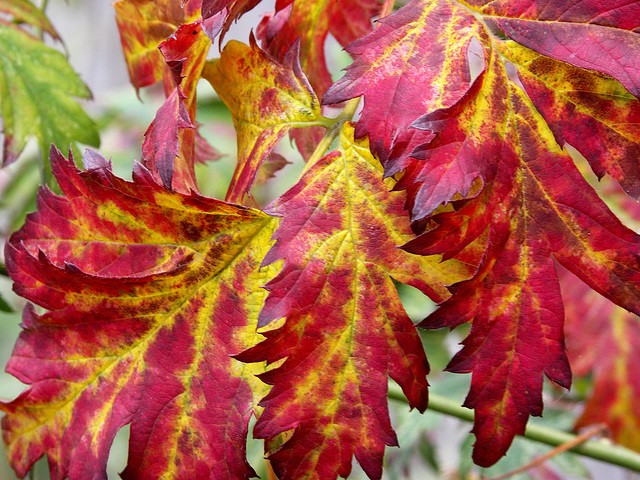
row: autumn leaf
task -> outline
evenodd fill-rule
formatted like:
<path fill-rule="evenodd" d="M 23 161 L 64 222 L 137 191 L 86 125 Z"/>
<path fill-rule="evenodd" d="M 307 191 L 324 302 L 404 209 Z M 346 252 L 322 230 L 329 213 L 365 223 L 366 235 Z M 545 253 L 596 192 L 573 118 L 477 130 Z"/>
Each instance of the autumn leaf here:
<path fill-rule="evenodd" d="M 272 152 L 264 161 L 256 176 L 255 185 L 266 183 L 271 178 L 275 177 L 276 173 L 289 164 L 291 164 L 285 157 L 277 153 Z"/>
<path fill-rule="evenodd" d="M 95 125 L 74 98 L 91 98 L 91 93 L 69 64 L 63 54 L 47 46 L 41 41 L 22 29 L 0 21 L 0 109 L 4 130 L 4 140 L 2 158 L 3 165 L 9 164 L 16 160 L 26 145 L 29 138 L 36 136 L 42 152 L 48 152 L 51 143 L 66 148 L 73 142 L 80 142 L 95 146 L 99 145 L 99 136 Z"/>
<path fill-rule="evenodd" d="M 205 32 L 207 22 L 211 24 L 209 28 L 215 27 L 218 19 L 210 19 L 206 20 L 182 25 L 169 37 L 157 46 L 164 60 L 171 70 L 175 85 L 180 87 L 186 99 L 186 107 L 191 117 L 195 118 L 196 100 L 196 87 L 201 75 L 211 44 L 211 40 Z"/>
<path fill-rule="evenodd" d="M 225 47 L 220 58 L 207 63 L 202 75 L 212 86 L 231 111 L 237 134 L 238 162 L 226 198 L 230 202 L 242 203 L 245 195 L 249 193 L 261 164 L 286 133 L 293 127 L 326 124 L 320 112 L 319 102 L 298 63 L 298 46 L 294 44 L 281 65 L 259 48 L 252 36 L 250 45 L 231 40 Z"/>
<path fill-rule="evenodd" d="M 175 86 L 163 105 L 158 111 L 156 117 L 145 133 L 145 141 L 142 148 L 144 163 L 157 180 L 167 187 L 185 193 L 198 190 L 194 166 L 196 159 L 196 144 L 200 143 L 210 155 L 218 153 L 197 133 L 195 126 L 196 106 L 196 87 L 201 75 L 212 40 L 203 30 L 213 28 L 217 23 L 220 28 L 218 19 L 211 18 L 206 20 L 180 26 L 173 35 L 159 45 L 159 49 L 172 73 Z"/>
<path fill-rule="evenodd" d="M 452 1 L 413 1 L 380 22 L 380 28 L 346 48 L 357 57 L 345 76 L 330 89 L 322 102 L 334 103 L 363 95 L 365 104 L 355 137 L 368 136 L 388 175 L 406 170 L 395 189 L 406 189 L 414 230 L 424 233 L 404 247 L 412 253 L 456 258 L 466 248 L 487 248 L 475 277 L 451 287 L 453 296 L 420 325 L 427 328 L 452 327 L 471 320 L 471 332 L 448 368 L 459 373 L 473 373 L 471 390 L 464 404 L 476 410 L 474 461 L 483 467 L 495 463 L 507 450 L 515 434 L 523 434 L 528 415 L 542 414 L 542 375 L 568 388 L 571 376 L 564 349 L 563 330 L 564 310 L 553 258 L 571 270 L 595 290 L 628 310 L 640 312 L 640 237 L 622 225 L 580 175 L 568 154 L 557 144 L 591 135 L 594 142 L 607 141 L 606 146 L 587 154 L 597 174 L 608 173 L 621 181 L 630 192 L 636 192 L 638 173 L 627 155 L 638 148 L 637 101 L 609 77 L 544 57 L 506 38 L 499 26 L 522 25 L 509 17 L 538 11 L 542 17 L 528 21 L 532 28 L 566 28 L 569 32 L 582 17 L 574 16 L 584 5 L 549 19 L 540 2 L 474 2 L 467 8 Z M 604 106 L 622 109 L 616 113 L 602 112 Z M 592 68 L 619 77 L 620 71 Z M 577 120 L 587 124 L 571 134 Z M 621 17 L 606 19 L 615 28 Z M 476 55 L 482 56 L 474 67 L 469 60 Z M 589 25 L 598 36 L 599 27 Z"/>
<path fill-rule="evenodd" d="M 146 133 L 140 165 L 135 163 L 132 183 L 116 177 L 104 157 L 90 150 L 84 155 L 85 173 L 52 148 L 52 165 L 65 197 L 44 189 L 38 195 L 38 209 L 6 244 L 6 260 L 17 293 L 31 301 L 23 313 L 23 329 L 6 370 L 28 386 L 16 400 L 1 402 L 3 435 L 12 466 L 21 477 L 46 453 L 54 480 L 104 478 L 111 442 L 120 428 L 132 424 L 125 479 L 200 478 L 245 479 L 255 474 L 244 456 L 249 419 L 256 415 L 254 436 L 265 441 L 265 455 L 281 480 L 348 477 L 355 457 L 371 479 L 381 479 L 385 447 L 398 444 L 387 406 L 388 376 L 401 386 L 412 408 L 427 409 L 427 360 L 422 342 L 398 298 L 394 281 L 414 286 L 440 304 L 419 326 L 429 329 L 471 324 L 463 345 L 446 368 L 455 373 L 471 373 L 471 387 L 464 404 L 475 410 L 473 461 L 484 467 L 499 461 L 532 415 L 541 415 L 543 377 L 568 388 L 573 374 L 594 376 L 593 394 L 577 427 L 605 420 L 620 443 L 639 449 L 637 401 L 640 297 L 640 235 L 624 225 L 584 179 L 590 167 L 599 179 L 620 183 L 628 203 L 640 196 L 640 37 L 639 2 L 556 0 L 409 0 L 373 25 L 371 20 L 397 3 L 377 0 L 276 0 L 274 13 L 264 16 L 248 46 L 231 40 L 217 59 L 207 60 L 211 44 L 259 0 L 119 0 L 114 4 L 126 61 L 135 89 L 162 80 L 166 99 Z M 5 151 L 17 156 L 27 138 L 21 116 L 34 123 L 33 106 L 56 109 L 56 125 L 41 124 L 40 144 L 56 127 L 72 139 L 67 99 L 86 89 L 66 86 L 66 70 L 27 32 L 33 27 L 56 34 L 30 0 L 4 0 L 0 23 L 0 107 L 5 118 Z M 204 76 L 231 111 L 238 138 L 238 162 L 225 202 L 199 196 L 193 165 L 202 153 L 217 155 L 198 134 L 196 86 Z M 251 188 L 288 162 L 273 149 L 287 132 L 308 163 L 297 183 L 263 211 L 236 205 L 253 202 Z M 323 47 L 331 34 L 355 60 L 333 86 Z M 31 87 L 40 96 L 45 77 L 56 88 L 25 106 L 16 102 Z M 563 266 L 587 285 L 566 286 Z M 347 100 L 359 98 L 334 118 L 323 117 Z M 47 75 L 31 65 L 42 56 Z M 597 336 L 589 351 L 582 333 Z M 7 78 L 20 80 L 19 96 Z M 587 161 L 568 155 L 573 146 Z M 586 303 L 562 301 L 579 295 Z"/>
<path fill-rule="evenodd" d="M 145 139 L 142 149 L 145 166 L 150 170 L 151 174 L 159 177 L 159 182 L 169 189 L 173 189 L 174 179 L 174 165 L 177 156 L 182 161 L 183 167 L 191 167 L 191 176 L 186 176 L 180 175 L 177 190 L 186 193 L 190 189 L 197 191 L 193 169 L 193 152 L 190 159 L 181 152 L 181 146 L 183 152 L 188 149 L 187 140 L 184 135 L 180 138 L 182 132 L 186 129 L 195 129 L 189 117 L 185 104 L 185 97 L 180 88 L 177 86 L 158 111 L 156 117 L 145 133 Z M 194 147 L 193 143 L 194 139 L 191 134 L 191 153 Z"/>
<path fill-rule="evenodd" d="M 640 155 L 640 101 L 624 89 L 618 82 L 607 76 L 579 68 L 540 55 L 513 42 L 504 42 L 500 51 L 517 69 L 521 81 L 527 93 L 538 110 L 544 117 L 559 144 L 569 143 L 577 149 L 590 163 L 594 172 L 600 178 L 607 174 L 620 183 L 633 198 L 640 196 L 640 171 L 636 160 Z"/>
<path fill-rule="evenodd" d="M 147 0 L 117 0 L 114 5 L 121 42 L 132 85 L 138 90 L 142 87 L 151 85 L 163 79 L 166 70 L 165 61 L 158 47 L 163 42 L 169 38 L 181 25 L 194 22 L 201 16 L 201 0 L 163 0 L 151 2 Z"/>
<path fill-rule="evenodd" d="M 259 326 L 286 317 L 284 326 L 264 333 L 268 339 L 237 357 L 244 361 L 267 360 L 271 363 L 285 359 L 284 363 L 260 378 L 274 388 L 260 404 L 266 408 L 254 428 L 254 437 L 269 439 L 294 429 L 287 442 L 270 453 L 269 458 L 280 479 L 319 478 L 330 480 L 350 473 L 353 455 L 371 478 L 381 478 L 384 445 L 398 445 L 391 426 L 386 403 L 387 374 L 403 387 L 411 406 L 423 411 L 427 405 L 427 364 L 421 342 L 396 293 L 391 277 L 419 288 L 436 300 L 447 296 L 445 285 L 471 272 L 471 267 L 456 261 L 439 263 L 440 257 L 411 256 L 395 247 L 412 236 L 404 218 L 402 194 L 388 191 L 390 185 L 381 182 L 379 166 L 369 151 L 366 141 L 353 141 L 353 126 L 345 124 L 340 140 L 340 150 L 331 153 L 310 167 L 297 184 L 266 210 L 283 218 L 274 237 L 276 243 L 265 259 L 265 264 L 284 258 L 285 265 L 277 277 L 266 286 L 269 296 L 259 318 Z"/>
<path fill-rule="evenodd" d="M 640 60 L 637 53 L 640 48 L 640 39 L 637 32 L 640 27 L 640 5 L 636 2 L 629 2 L 618 0 L 603 2 L 576 2 L 572 0 L 563 0 L 555 1 L 550 5 L 546 0 L 497 0 L 474 0 L 471 4 L 481 14 L 498 25 L 513 40 L 548 57 L 563 61 L 575 66 L 607 74 L 617 80 L 636 97 L 640 96 Z"/>
<path fill-rule="evenodd" d="M 638 316 L 614 305 L 564 269 L 559 270 L 563 296 L 567 304 L 565 330 L 568 354 L 575 376 L 591 378 L 591 387 L 587 393 L 585 409 L 575 425 L 577 429 L 593 424 L 605 423 L 613 440 L 629 448 L 640 451 L 640 413 L 637 400 L 640 389 L 639 376 L 636 358 L 640 343 L 640 320 Z M 614 181 L 606 177 L 596 185 L 600 193 L 614 210 L 625 216 L 626 223 L 636 230 L 640 224 L 640 204 L 628 196 Z"/>
<path fill-rule="evenodd" d="M 514 435 L 523 433 L 527 414 L 540 415 L 542 411 L 542 372 L 561 386 L 569 387 L 570 375 L 562 338 L 563 309 L 553 257 L 587 282 L 592 288 L 628 309 L 638 311 L 640 271 L 640 239 L 614 216 L 578 172 L 568 154 L 558 148 L 552 136 L 542 119 L 520 89 L 510 88 L 510 113 L 504 112 L 496 131 L 505 133 L 499 168 L 480 196 L 462 203 L 456 210 L 431 217 L 438 227 L 410 242 L 406 248 L 413 253 L 444 253 L 448 259 L 489 229 L 486 255 L 475 278 L 452 289 L 453 297 L 421 325 L 430 328 L 453 326 L 473 319 L 471 334 L 448 368 L 456 372 L 473 372 L 472 387 L 465 404 L 476 410 L 474 461 L 483 466 L 492 465 L 506 451 Z M 461 115 L 441 124 L 470 125 Z M 491 143 L 482 146 L 483 158 L 492 151 Z M 476 145 L 475 129 L 464 142 Z M 506 145 L 514 145 L 512 152 Z"/>
<path fill-rule="evenodd" d="M 255 474 L 245 459 L 245 445 L 249 418 L 267 389 L 253 376 L 264 369 L 263 365 L 247 366 L 230 357 L 259 341 L 255 324 L 266 293 L 259 287 L 272 278 L 276 267 L 260 267 L 274 229 L 274 220 L 262 212 L 191 194 L 172 193 L 158 185 L 142 165 L 135 166 L 133 183 L 116 178 L 104 158 L 92 151 L 85 156 L 86 172 L 80 172 L 55 149 L 51 161 L 65 197 L 57 197 L 45 188 L 39 193 L 38 212 L 29 215 L 26 225 L 10 239 L 7 249 L 7 268 L 16 283 L 16 292 L 49 311 L 39 315 L 31 305 L 24 312 L 24 326 L 6 370 L 30 386 L 14 401 L 1 404 L 3 433 L 11 465 L 22 478 L 37 459 L 47 453 L 53 479 L 73 478 L 80 480 L 106 477 L 105 467 L 112 439 L 121 427 L 131 422 L 129 461 L 122 478 L 223 478 L 244 479 Z"/>
<path fill-rule="evenodd" d="M 561 276 L 562 291 L 567 301 L 566 323 L 567 349 L 575 375 L 583 377 L 591 376 L 592 390 L 589 394 L 584 411 L 576 423 L 577 429 L 593 424 L 603 423 L 607 425 L 613 440 L 629 448 L 640 451 L 640 405 L 637 400 L 640 394 L 640 372 L 636 354 L 640 349 L 640 320 L 637 316 L 618 307 L 593 291 L 585 284 L 564 270 Z"/>
<path fill-rule="evenodd" d="M 387 175 L 392 175 L 406 168 L 408 155 L 417 147 L 432 140 L 433 135 L 409 127 L 417 118 L 432 110 L 449 107 L 457 103 L 470 88 L 472 81 L 466 52 L 475 36 L 481 33 L 481 28 L 464 7 L 448 1 L 414 0 L 393 14 L 381 19 L 373 32 L 348 45 L 346 49 L 356 59 L 347 69 L 346 75 L 332 86 L 323 98 L 323 104 L 335 104 L 360 96 L 364 96 L 364 107 L 361 119 L 356 126 L 356 137 L 369 136 L 372 151 L 381 160 Z"/>
<path fill-rule="evenodd" d="M 225 16 L 220 35 L 220 44 L 233 22 L 238 20 L 242 15 L 252 9 L 262 1 L 260 0 L 202 0 L 202 7 L 203 17 L 205 18 L 224 13 Z"/>
<path fill-rule="evenodd" d="M 277 0 L 275 14 L 265 19 L 259 30 L 264 32 L 260 39 L 264 42 L 263 48 L 278 59 L 283 59 L 294 42 L 300 39 L 300 63 L 317 95 L 321 97 L 331 85 L 332 81 L 326 63 L 324 48 L 326 37 L 330 32 L 343 47 L 356 40 L 372 29 L 371 19 L 380 11 L 381 3 L 376 0 Z"/>
<path fill-rule="evenodd" d="M 196 89 L 212 40 L 220 31 L 224 19 L 222 14 L 201 16 L 200 0 L 151 2 L 140 0 L 119 0 L 114 4 L 119 31 L 131 81 L 136 89 L 163 81 L 168 104 L 175 104 L 175 88 L 180 86 L 191 123 L 196 125 Z M 198 191 L 193 163 L 219 158 L 219 153 L 194 129 L 180 130 L 179 152 L 173 157 L 161 157 L 167 162 L 157 169 L 152 155 L 145 157 L 146 165 L 156 177 L 172 188 L 185 192 Z M 149 129 L 154 130 L 156 125 L 152 124 Z M 174 183 L 173 171 L 177 171 Z M 147 150 L 156 148 L 147 146 Z M 164 173 L 159 173 L 160 167 Z"/>

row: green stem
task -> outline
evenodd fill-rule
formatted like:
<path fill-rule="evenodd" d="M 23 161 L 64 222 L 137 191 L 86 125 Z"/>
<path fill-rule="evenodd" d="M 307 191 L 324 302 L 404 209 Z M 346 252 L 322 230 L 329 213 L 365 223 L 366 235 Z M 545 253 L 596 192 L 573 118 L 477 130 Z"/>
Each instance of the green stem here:
<path fill-rule="evenodd" d="M 352 99 L 348 102 L 343 111 L 337 118 L 331 121 L 331 126 L 320 142 L 318 144 L 314 152 L 307 162 L 307 163 L 302 173 L 304 173 L 323 157 L 335 139 L 340 134 L 343 124 L 352 119 L 357 109 L 360 99 L 360 97 Z"/>
<path fill-rule="evenodd" d="M 49 0 L 43 0 L 40 10 L 43 14 L 45 14 L 48 3 Z M 44 40 L 45 30 L 44 31 L 43 29 L 39 31 L 39 34 L 40 40 Z"/>
<path fill-rule="evenodd" d="M 569 450 L 571 452 L 636 471 L 640 473 L 640 454 L 620 446 L 614 445 L 605 440 L 589 440 Z M 575 439 L 576 435 L 567 432 L 529 423 L 524 434 L 526 438 L 555 447 Z M 473 422 L 474 418 L 473 410 L 460 406 L 457 402 L 430 392 L 428 409 L 467 421 Z M 389 387 L 388 398 L 406 403 L 406 399 L 400 390 L 394 386 Z"/>

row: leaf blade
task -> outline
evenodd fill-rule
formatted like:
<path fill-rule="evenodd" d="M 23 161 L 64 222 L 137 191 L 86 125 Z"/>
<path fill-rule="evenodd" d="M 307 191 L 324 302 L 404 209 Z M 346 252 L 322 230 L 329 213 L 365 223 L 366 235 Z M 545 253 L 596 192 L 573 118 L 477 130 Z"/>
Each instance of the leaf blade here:
<path fill-rule="evenodd" d="M 91 93 L 60 52 L 52 49 L 19 28 L 0 24 L 0 105 L 5 133 L 3 149 L 3 165 L 9 164 L 16 160 L 31 136 L 35 135 L 42 151 L 47 152 L 52 143 L 62 148 L 67 148 L 70 143 L 77 141 L 95 146 L 99 145 L 99 137 L 95 124 L 87 115 L 73 97 L 91 99 Z"/>
<path fill-rule="evenodd" d="M 384 445 L 396 445 L 386 406 L 387 374 L 399 382 L 413 407 L 423 410 L 426 406 L 426 359 L 412 323 L 403 310 L 389 276 L 396 276 L 438 298 L 447 293 L 443 286 L 457 275 L 451 262 L 440 264 L 438 258 L 429 259 L 400 255 L 394 245 L 410 234 L 402 220 L 402 196 L 392 192 L 379 179 L 380 171 L 365 141 L 354 141 L 352 125 L 346 124 L 341 137 L 342 148 L 326 156 L 307 171 L 300 182 L 270 207 L 274 213 L 283 215 L 274 246 L 266 257 L 265 263 L 285 258 L 284 270 L 266 288 L 271 292 L 260 315 L 260 326 L 285 316 L 287 320 L 283 327 L 265 333 L 267 340 L 239 356 L 244 361 L 267 359 L 269 363 L 285 359 L 284 364 L 260 377 L 274 387 L 262 403 L 266 409 L 256 425 L 255 436 L 270 438 L 296 428 L 289 439 L 269 457 L 277 473 L 285 479 L 315 476 L 328 479 L 348 475 L 354 455 L 371 478 L 380 478 Z"/>
<path fill-rule="evenodd" d="M 7 249 L 8 269 L 16 282 L 17 292 L 51 311 L 37 316 L 31 307 L 25 310 L 25 326 L 7 370 L 32 386 L 11 403 L 3 403 L 3 427 L 11 462 L 18 473 L 24 475 L 34 461 L 45 452 L 49 457 L 53 478 L 93 478 L 103 474 L 110 445 L 117 430 L 131 421 L 131 448 L 125 478 L 157 478 L 166 474 L 174 476 L 226 475 L 230 478 L 247 478 L 254 473 L 243 458 L 248 421 L 265 389 L 252 376 L 264 366 L 249 368 L 230 357 L 256 342 L 255 321 L 265 293 L 258 287 L 273 275 L 273 268 L 258 269 L 272 233 L 272 220 L 264 213 L 197 196 L 171 193 L 156 184 L 147 170 L 138 165 L 133 184 L 114 177 L 107 162 L 96 153 L 86 160 L 90 169 L 83 174 L 54 150 L 54 168 L 66 197 L 57 197 L 43 189 L 39 198 L 39 212 L 30 216 L 26 226 L 13 237 Z M 216 414 L 219 408 L 229 413 L 222 419 Z"/>
<path fill-rule="evenodd" d="M 187 0 L 184 4 L 170 0 L 163 0 L 159 2 L 149 2 L 142 0 L 119 0 L 114 3 L 118 28 L 131 82 L 137 91 L 142 87 L 151 85 L 161 80 L 165 72 L 165 63 L 158 46 L 172 35 L 180 25 L 194 22 L 201 14 L 201 0 Z"/>
<path fill-rule="evenodd" d="M 275 146 L 292 127 L 319 124 L 322 118 L 318 100 L 299 65 L 297 44 L 292 47 L 282 64 L 278 63 L 258 47 L 252 37 L 249 46 L 232 40 L 225 46 L 220 59 L 209 63 L 203 74 L 231 111 L 237 134 L 238 162 L 226 197 L 226 201 L 241 203 L 250 191 L 262 162 L 269 156 Z M 248 103 L 247 98 L 253 99 Z"/>

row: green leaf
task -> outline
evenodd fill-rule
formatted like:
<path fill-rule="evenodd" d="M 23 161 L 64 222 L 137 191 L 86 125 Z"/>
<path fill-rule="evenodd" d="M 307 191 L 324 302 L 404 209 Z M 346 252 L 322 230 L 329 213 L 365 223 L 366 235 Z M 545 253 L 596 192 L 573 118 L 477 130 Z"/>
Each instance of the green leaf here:
<path fill-rule="evenodd" d="M 21 29 L 0 23 L 0 109 L 4 125 L 3 165 L 7 165 L 17 159 L 31 136 L 36 136 L 42 151 L 46 153 L 52 143 L 63 149 L 67 149 L 72 142 L 80 142 L 95 146 L 99 146 L 99 137 L 95 124 L 72 97 L 91 98 L 91 92 L 70 66 L 63 54 L 45 45 L 40 41 Z"/>

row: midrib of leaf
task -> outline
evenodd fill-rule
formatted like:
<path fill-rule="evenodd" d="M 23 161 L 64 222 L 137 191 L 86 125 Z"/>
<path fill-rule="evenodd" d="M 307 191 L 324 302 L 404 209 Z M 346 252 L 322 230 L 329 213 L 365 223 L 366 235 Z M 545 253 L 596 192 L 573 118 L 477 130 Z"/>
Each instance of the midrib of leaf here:
<path fill-rule="evenodd" d="M 105 202 L 101 203 L 97 203 L 91 200 L 96 212 L 106 211 L 111 218 L 107 218 L 107 221 L 116 224 L 116 218 L 123 225 L 127 227 L 133 225 L 143 232 L 149 237 L 161 237 L 161 232 L 150 228 L 145 222 L 134 215 L 125 212 L 114 203 Z M 169 238 L 165 241 L 145 242 L 144 245 L 172 246 L 190 248 L 195 254 L 202 255 L 202 251 L 193 246 L 203 244 L 208 244 L 218 236 L 236 229 L 228 230 L 218 231 L 207 237 L 203 237 L 197 241 L 186 243 L 177 242 Z M 86 232 L 92 241 L 109 244 L 124 245 L 133 245 L 125 241 L 119 242 L 103 236 L 99 237 L 79 223 L 75 222 L 70 219 L 65 219 L 78 228 Z M 205 212 L 188 208 L 178 204 L 167 205 L 159 204 L 162 207 L 178 211 L 183 211 L 188 213 L 195 212 L 200 215 L 210 215 L 220 217 L 226 216 L 231 217 L 238 217 L 235 215 L 216 212 Z M 158 203 L 150 201 L 146 201 L 138 197 L 130 197 L 141 204 L 158 205 Z M 55 240 L 68 242 L 68 239 L 59 238 Z"/>

